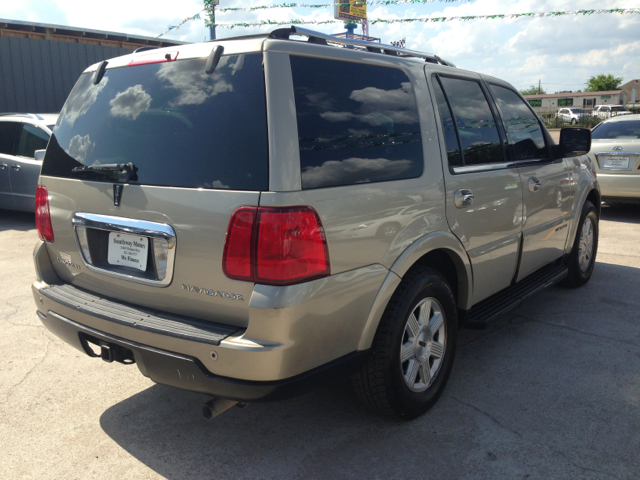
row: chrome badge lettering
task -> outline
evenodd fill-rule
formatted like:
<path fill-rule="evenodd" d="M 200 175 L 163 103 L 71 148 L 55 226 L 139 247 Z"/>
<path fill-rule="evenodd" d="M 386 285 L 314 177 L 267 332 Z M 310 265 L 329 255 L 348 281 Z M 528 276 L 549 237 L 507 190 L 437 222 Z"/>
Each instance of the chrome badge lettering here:
<path fill-rule="evenodd" d="M 204 294 L 215 297 L 219 297 L 230 300 L 244 301 L 242 295 L 226 292 L 203 288 L 198 287 L 184 284 L 182 284 L 182 289 L 191 292 L 200 294 Z"/>
<path fill-rule="evenodd" d="M 59 256 L 57 257 L 57 261 L 69 267 L 74 269 L 81 270 L 81 266 L 79 264 L 73 263 L 71 259 L 71 255 L 66 253 L 60 252 Z"/>

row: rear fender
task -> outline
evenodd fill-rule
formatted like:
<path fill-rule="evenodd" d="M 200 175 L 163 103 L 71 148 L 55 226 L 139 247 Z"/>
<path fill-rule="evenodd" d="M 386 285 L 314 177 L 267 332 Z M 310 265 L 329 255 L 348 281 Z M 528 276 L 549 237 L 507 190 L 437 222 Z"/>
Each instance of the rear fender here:
<path fill-rule="evenodd" d="M 455 265 L 458 281 L 458 295 L 457 302 L 459 309 L 467 310 L 471 305 L 472 281 L 473 281 L 471 265 L 467 254 L 459 240 L 452 234 L 448 232 L 435 232 L 421 238 L 410 245 L 398 258 L 393 264 L 378 293 L 371 309 L 358 346 L 358 350 L 364 350 L 370 348 L 382 316 L 393 294 L 401 282 L 404 275 L 422 258 L 429 253 L 438 250 L 447 254 Z"/>

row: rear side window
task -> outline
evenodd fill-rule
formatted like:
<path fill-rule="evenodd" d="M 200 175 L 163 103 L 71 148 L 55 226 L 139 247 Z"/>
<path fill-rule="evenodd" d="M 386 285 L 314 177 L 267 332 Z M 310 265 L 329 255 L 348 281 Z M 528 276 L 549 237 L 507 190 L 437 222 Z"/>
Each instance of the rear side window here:
<path fill-rule="evenodd" d="M 480 85 L 477 81 L 445 77 L 439 77 L 452 110 L 457 127 L 464 165 L 472 165 L 492 163 L 504 162 L 503 152 L 500 138 L 493 114 Z"/>
<path fill-rule="evenodd" d="M 399 69 L 299 56 L 291 56 L 299 140 L 302 188 L 306 189 L 386 181 L 419 177 L 423 170 L 423 156 L 420 126 L 415 97 L 409 77 Z"/>
<path fill-rule="evenodd" d="M 20 130 L 22 124 L 17 122 L 0 122 L 0 154 L 13 155 L 14 153 L 14 146 L 17 135 Z"/>
<path fill-rule="evenodd" d="M 72 172 L 73 167 L 112 164 L 133 163 L 138 169 L 136 183 L 150 185 L 247 190 L 268 190 L 268 150 L 265 93 L 261 54 L 223 56 L 212 75 L 205 74 L 206 59 L 182 60 L 164 63 L 109 69 L 98 85 L 92 83 L 92 73 L 82 75 L 64 106 L 49 145 L 41 173 L 47 175 L 110 182 L 115 180 L 114 172 L 96 171 Z"/>
<path fill-rule="evenodd" d="M 434 89 L 440 115 L 446 146 L 448 161 L 450 166 L 461 166 L 462 162 L 456 129 L 448 104 L 439 82 L 436 77 L 434 80 Z"/>
<path fill-rule="evenodd" d="M 549 157 L 541 127 L 538 120 L 524 101 L 514 92 L 506 88 L 494 85 L 490 85 L 491 91 L 501 112 L 507 132 L 507 138 L 509 143 L 512 147 L 515 155 L 515 160 L 525 160 L 545 158 Z"/>
<path fill-rule="evenodd" d="M 36 150 L 46 149 L 49 138 L 49 134 L 37 127 L 29 124 L 23 124 L 23 127 L 20 136 L 16 155 L 30 158 L 34 158 Z"/>

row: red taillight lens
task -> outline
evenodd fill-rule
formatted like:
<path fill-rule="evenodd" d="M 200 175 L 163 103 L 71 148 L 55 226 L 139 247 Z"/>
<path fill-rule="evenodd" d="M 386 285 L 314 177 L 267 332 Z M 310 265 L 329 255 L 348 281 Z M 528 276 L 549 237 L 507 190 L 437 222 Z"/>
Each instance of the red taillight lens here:
<path fill-rule="evenodd" d="M 253 262 L 251 256 L 253 231 L 257 212 L 257 207 L 242 207 L 235 211 L 230 221 L 228 228 L 223 257 L 223 270 L 226 276 L 233 279 L 249 281 L 254 281 L 253 268 Z"/>
<path fill-rule="evenodd" d="M 45 240 L 53 244 L 54 241 L 54 237 L 51 220 L 47 187 L 38 186 L 36 190 L 35 211 L 37 231 L 41 240 Z"/>
<path fill-rule="evenodd" d="M 330 274 L 328 250 L 322 225 L 315 209 L 304 207 L 240 207 L 233 215 L 229 225 L 223 260 L 223 270 L 229 278 L 273 285 L 289 285 L 322 277 Z"/>

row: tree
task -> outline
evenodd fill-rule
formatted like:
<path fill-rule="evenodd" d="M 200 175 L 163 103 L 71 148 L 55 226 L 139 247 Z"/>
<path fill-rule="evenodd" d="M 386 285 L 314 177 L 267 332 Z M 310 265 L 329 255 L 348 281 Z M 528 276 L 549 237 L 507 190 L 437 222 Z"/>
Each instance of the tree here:
<path fill-rule="evenodd" d="M 523 90 L 519 90 L 522 95 L 535 95 L 539 93 L 542 94 L 546 94 L 547 92 L 542 88 L 540 88 L 540 92 L 538 87 L 534 85 L 533 85 L 528 88 Z"/>
<path fill-rule="evenodd" d="M 613 90 L 617 90 L 621 86 L 623 79 L 622 77 L 616 77 L 612 74 L 604 75 L 606 74 L 599 74 L 599 75 L 591 77 L 586 84 L 585 92 L 592 92 Z"/>

